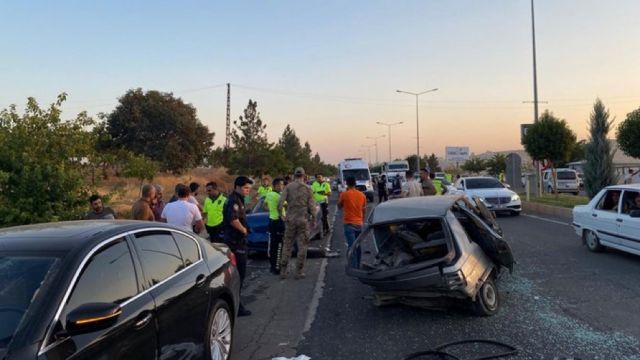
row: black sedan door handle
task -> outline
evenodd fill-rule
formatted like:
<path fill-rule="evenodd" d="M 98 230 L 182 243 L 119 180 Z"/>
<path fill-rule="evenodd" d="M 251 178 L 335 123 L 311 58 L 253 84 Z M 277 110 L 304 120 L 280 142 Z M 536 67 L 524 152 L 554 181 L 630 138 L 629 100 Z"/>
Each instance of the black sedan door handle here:
<path fill-rule="evenodd" d="M 205 282 L 206 278 L 204 274 L 199 274 L 196 278 L 195 286 L 197 287 L 201 287 Z"/>
<path fill-rule="evenodd" d="M 598 215 L 594 213 L 592 213 L 592 217 L 597 217 Z"/>
<path fill-rule="evenodd" d="M 616 220 L 616 221 L 622 223 L 623 221 L 624 220 L 619 218 L 617 219 Z"/>
<path fill-rule="evenodd" d="M 150 312 L 144 312 L 138 316 L 138 320 L 135 323 L 134 327 L 137 329 L 141 329 L 147 325 L 150 321 L 152 317 L 152 313 Z"/>

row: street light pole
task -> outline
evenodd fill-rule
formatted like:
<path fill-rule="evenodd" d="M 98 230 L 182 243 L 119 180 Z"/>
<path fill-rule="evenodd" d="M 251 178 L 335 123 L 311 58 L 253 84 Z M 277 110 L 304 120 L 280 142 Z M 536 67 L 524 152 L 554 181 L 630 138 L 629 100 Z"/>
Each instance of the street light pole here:
<path fill-rule="evenodd" d="M 389 152 L 389 162 L 393 161 L 392 160 L 391 143 L 391 127 L 397 125 L 403 124 L 402 120 L 401 122 L 392 123 L 376 122 L 377 124 L 384 125 L 388 127 L 388 134 Z"/>
<path fill-rule="evenodd" d="M 376 157 L 376 165 L 379 163 L 378 158 L 378 154 L 377 139 L 386 137 L 385 136 L 384 134 L 376 137 L 367 137 L 365 138 L 374 140 L 375 151 Z"/>
<path fill-rule="evenodd" d="M 419 115 L 418 100 L 419 96 L 427 93 L 437 91 L 438 87 L 433 89 L 427 90 L 419 93 L 415 93 L 401 90 L 396 90 L 396 92 L 401 93 L 407 94 L 415 96 L 416 100 L 416 118 L 417 140 L 417 149 L 416 156 L 417 154 L 416 163 L 416 170 L 417 172 L 420 168 L 420 150 L 419 137 L 420 139 L 419 130 Z"/>
<path fill-rule="evenodd" d="M 367 148 L 368 152 L 368 158 L 367 156 L 368 161 L 371 165 L 372 161 L 371 156 L 371 147 L 375 146 L 373 145 L 361 145 L 361 147 L 366 148 Z"/>

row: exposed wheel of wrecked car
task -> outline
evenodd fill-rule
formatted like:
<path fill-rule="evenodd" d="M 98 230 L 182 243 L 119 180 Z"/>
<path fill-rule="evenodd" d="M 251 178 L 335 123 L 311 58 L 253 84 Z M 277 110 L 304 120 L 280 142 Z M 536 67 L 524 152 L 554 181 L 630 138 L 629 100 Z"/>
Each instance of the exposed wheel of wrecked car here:
<path fill-rule="evenodd" d="M 498 290 L 496 285 L 492 277 L 489 277 L 484 283 L 477 294 L 475 302 L 473 303 L 474 307 L 474 311 L 477 315 L 484 316 L 489 316 L 493 315 L 497 313 L 499 307 L 499 303 Z"/>
<path fill-rule="evenodd" d="M 601 245 L 597 235 L 595 232 L 589 230 L 585 230 L 584 236 L 585 242 L 586 245 L 589 250 L 593 252 L 600 252 L 603 250 L 603 246 Z"/>

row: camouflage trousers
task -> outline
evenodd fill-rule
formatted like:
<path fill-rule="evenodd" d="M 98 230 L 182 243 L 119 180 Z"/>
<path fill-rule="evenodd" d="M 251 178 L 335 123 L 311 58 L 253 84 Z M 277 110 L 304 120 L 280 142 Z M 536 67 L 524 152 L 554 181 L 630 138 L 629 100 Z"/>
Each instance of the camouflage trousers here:
<path fill-rule="evenodd" d="M 297 256 L 297 272 L 302 273 L 303 272 L 307 254 L 307 250 L 310 240 L 309 222 L 305 219 L 287 219 L 285 228 L 284 241 L 280 270 L 286 274 L 288 267 L 288 263 L 291 256 L 294 241 L 297 242 L 298 247 Z"/>

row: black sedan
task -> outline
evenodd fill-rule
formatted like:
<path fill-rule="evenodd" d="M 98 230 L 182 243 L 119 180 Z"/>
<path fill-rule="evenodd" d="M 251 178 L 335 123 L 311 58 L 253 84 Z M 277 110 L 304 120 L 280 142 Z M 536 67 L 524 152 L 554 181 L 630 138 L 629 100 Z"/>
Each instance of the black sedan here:
<path fill-rule="evenodd" d="M 165 224 L 129 221 L 86 221 L 53 223 L 0 229 L 0 359 L 62 359 L 71 357 L 81 359 L 229 359 L 239 299 L 240 280 L 232 253 L 223 245 L 213 245 L 193 234 Z"/>

